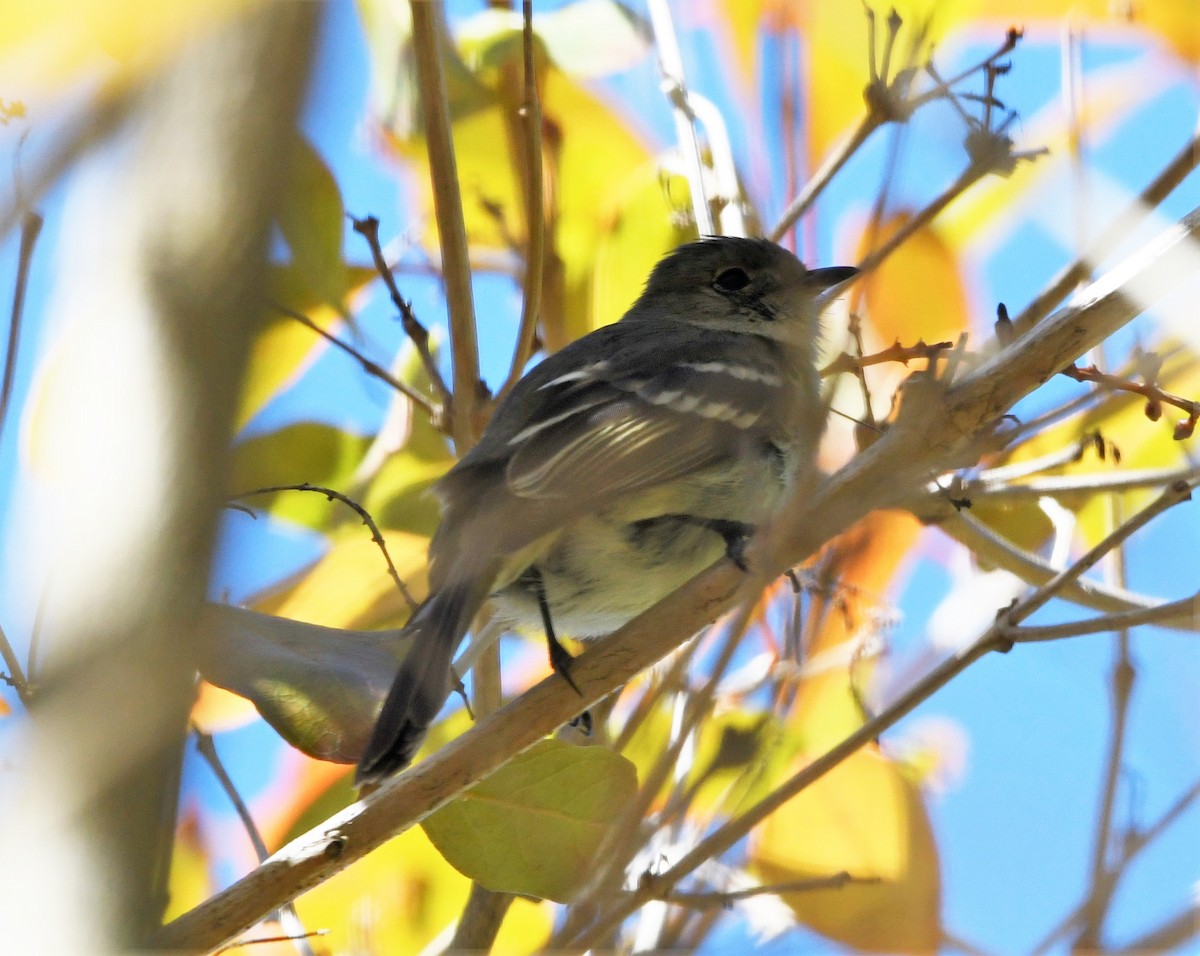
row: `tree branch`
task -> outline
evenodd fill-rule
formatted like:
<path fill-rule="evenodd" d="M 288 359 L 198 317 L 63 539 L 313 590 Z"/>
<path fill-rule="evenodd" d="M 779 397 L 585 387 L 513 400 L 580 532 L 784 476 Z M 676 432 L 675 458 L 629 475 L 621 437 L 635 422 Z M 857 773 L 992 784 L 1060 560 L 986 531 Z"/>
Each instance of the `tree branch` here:
<path fill-rule="evenodd" d="M 1128 294 L 1129 282 L 1165 297 L 1188 275 L 1173 258 L 1200 219 L 1195 212 L 1167 237 L 1161 237 L 1085 294 L 1080 304 L 1055 314 L 1009 347 L 985 360 L 953 384 L 927 371 L 909 378 L 896 422 L 872 445 L 814 490 L 804 486 L 755 541 L 749 562 L 762 573 L 747 577 L 723 560 L 604 640 L 595 643 L 576 659 L 571 673 L 582 694 L 578 695 L 556 675 L 546 679 L 443 748 L 282 849 L 251 874 L 167 926 L 155 941 L 160 945 L 214 948 L 290 898 L 333 874 L 424 817 L 650 665 L 723 612 L 756 595 L 762 577 L 799 563 L 871 510 L 920 502 L 929 478 L 974 460 L 1009 407 L 1148 306 Z M 953 676 L 1006 641 L 990 633 L 936 669 L 885 712 L 810 765 L 789 786 L 795 792 L 880 733 Z M 722 851 L 729 830 L 647 887 L 659 894 L 708 854 Z"/>
<path fill-rule="evenodd" d="M 443 64 L 444 36 L 441 5 L 418 0 L 410 0 L 413 27 L 412 46 L 415 57 L 422 115 L 428 145 L 435 211 L 443 265 L 453 359 L 453 398 L 451 406 L 451 432 L 459 455 L 465 454 L 474 444 L 477 432 L 476 411 L 480 384 L 478 347 L 468 251 Z"/>

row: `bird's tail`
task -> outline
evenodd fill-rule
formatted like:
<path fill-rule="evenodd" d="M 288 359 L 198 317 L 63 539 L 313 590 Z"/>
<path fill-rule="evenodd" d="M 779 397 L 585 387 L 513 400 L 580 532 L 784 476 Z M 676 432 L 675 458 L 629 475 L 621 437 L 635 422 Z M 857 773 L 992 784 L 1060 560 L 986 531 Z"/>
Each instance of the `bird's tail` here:
<path fill-rule="evenodd" d="M 452 689 L 452 660 L 456 650 L 486 596 L 487 588 L 476 575 L 470 580 L 446 584 L 424 602 L 414 613 L 405 629 L 414 639 L 386 697 L 369 741 L 357 767 L 355 782 L 357 786 L 379 781 L 409 764 Z"/>

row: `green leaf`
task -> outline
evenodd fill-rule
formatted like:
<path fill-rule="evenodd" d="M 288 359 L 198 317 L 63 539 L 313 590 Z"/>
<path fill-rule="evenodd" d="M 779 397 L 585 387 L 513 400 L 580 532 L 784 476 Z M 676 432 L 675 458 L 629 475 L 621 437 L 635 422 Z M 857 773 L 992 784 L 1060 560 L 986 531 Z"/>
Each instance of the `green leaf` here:
<path fill-rule="evenodd" d="M 636 794 L 637 780 L 634 765 L 620 755 L 601 747 L 576 747 L 554 739 L 540 742 L 424 821 L 422 825 L 436 847 L 455 868 L 488 889 L 515 893 L 563 902 L 571 899 L 595 869 L 595 853 Z"/>
<path fill-rule="evenodd" d="M 232 485 L 235 494 L 270 486 L 307 483 L 338 489 L 346 488 L 371 439 L 316 422 L 301 422 L 240 441 L 235 448 Z M 329 502 L 323 495 L 312 492 L 288 491 L 248 498 L 245 503 L 254 508 L 265 508 L 276 517 L 315 529 L 326 528 L 350 515 L 343 504 Z"/>
<path fill-rule="evenodd" d="M 240 429 L 273 398 L 296 381 L 327 344 L 321 336 L 295 319 L 268 307 L 251 350 L 236 424 Z M 310 288 L 303 270 L 295 263 L 269 267 L 270 301 L 304 315 L 321 329 L 331 330 L 341 321 L 340 304 L 336 307 L 321 302 L 318 295 Z M 348 281 L 352 292 L 361 289 L 378 276 L 373 267 L 350 266 Z"/>
<path fill-rule="evenodd" d="M 397 631 L 349 631 L 318 626 L 223 605 L 211 605 L 207 608 L 199 669 L 206 680 L 252 701 L 265 720 L 291 744 L 313 758 L 344 763 L 355 763 L 365 747 L 382 700 L 412 639 Z"/>
<path fill-rule="evenodd" d="M 557 10 L 534 16 L 534 27 L 554 62 L 567 73 L 582 78 L 596 78 L 631 68 L 647 54 L 652 45 L 652 32 L 645 20 L 615 0 L 578 0 Z"/>
<path fill-rule="evenodd" d="M 277 216 L 278 225 L 291 251 L 293 264 L 297 267 L 305 282 L 321 301 L 336 307 L 342 307 L 349 287 L 349 271 L 342 254 L 345 213 L 340 192 L 332 173 L 311 144 L 304 138 L 296 137 L 294 153 L 290 158 L 290 180 L 284 203 Z"/>

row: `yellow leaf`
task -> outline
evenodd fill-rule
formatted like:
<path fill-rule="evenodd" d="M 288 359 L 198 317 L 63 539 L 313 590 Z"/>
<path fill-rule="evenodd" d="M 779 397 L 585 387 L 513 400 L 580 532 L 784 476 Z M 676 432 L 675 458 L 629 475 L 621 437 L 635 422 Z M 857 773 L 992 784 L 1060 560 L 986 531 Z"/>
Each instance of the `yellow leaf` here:
<path fill-rule="evenodd" d="M 869 614 L 880 601 L 921 528 L 910 514 L 893 511 L 873 512 L 830 544 L 820 562 L 825 588 L 814 596 L 808 618 L 805 667 L 812 672 L 802 680 L 787 719 L 808 750 L 819 750 L 838 741 L 861 725 L 863 715 L 852 691 L 852 678 L 861 688 L 870 674 L 869 661 L 854 661 L 849 646 L 870 623 Z M 826 667 L 822 661 L 834 661 Z"/>
<path fill-rule="evenodd" d="M 241 400 L 235 424 L 239 430 L 275 396 L 297 381 L 327 345 L 321 336 L 295 319 L 268 308 L 261 329 L 253 342 L 244 379 Z M 271 268 L 271 300 L 305 316 L 320 328 L 332 331 L 341 320 L 340 311 L 333 306 L 320 301 L 298 264 Z M 348 269 L 347 286 L 350 296 L 362 289 L 378 275 L 373 268 L 351 265 Z"/>
<path fill-rule="evenodd" d="M 14 1 L 0 7 L 0 86 L 9 97 L 59 93 L 76 83 L 91 82 L 125 84 L 155 68 L 177 52 L 180 47 L 197 35 L 252 4 L 256 0 L 181 0 L 167 4 L 150 0 L 109 0 L 103 3 L 75 0 L 40 0 L 36 2 Z"/>
<path fill-rule="evenodd" d="M 243 727 L 259 717 L 253 703 L 247 699 L 202 680 L 199 684 L 197 698 L 193 705 L 191 713 L 191 721 L 204 732 L 213 734 Z"/>
<path fill-rule="evenodd" d="M 956 256 L 935 227 L 926 226 L 917 230 L 877 269 L 867 276 L 862 284 L 870 325 L 876 332 L 883 348 L 898 340 L 902 345 L 912 345 L 922 338 L 925 342 L 954 341 L 968 328 L 969 310 Z M 863 238 L 877 248 L 906 226 L 912 216 L 905 212 L 893 216 L 883 223 L 875 236 Z"/>
<path fill-rule="evenodd" d="M 780 894 L 800 922 L 833 940 L 856 949 L 874 952 L 929 952 L 937 949 L 940 939 L 940 879 L 938 858 L 932 830 L 917 787 L 898 767 L 873 748 L 862 749 L 774 813 L 753 833 L 748 866 L 764 885 L 814 879 L 846 871 L 855 877 L 879 880 L 869 884 L 851 883 L 836 889 L 807 890 Z"/>
<path fill-rule="evenodd" d="M 553 250 L 561 261 L 561 300 L 542 296 L 546 344 L 552 350 L 621 314 L 595 315 L 592 293 L 598 252 L 607 226 L 619 225 L 621 213 L 633 214 L 621 201 L 646 187 L 648 169 L 655 167 L 649 150 L 630 129 L 605 103 L 554 65 L 541 59 L 539 77 L 543 118 L 543 174 L 548 183 L 547 196 L 556 198 Z M 452 106 L 454 143 L 468 240 L 473 248 L 509 249 L 510 242 L 525 243 L 525 214 L 508 152 L 508 134 L 498 93 L 488 98 L 473 89 L 463 93 L 468 100 Z M 409 131 L 390 130 L 387 140 L 401 157 L 417 167 L 416 217 L 430 224 L 422 240 L 430 249 L 437 249 L 437 226 L 428 171 L 429 157 L 425 140 Z M 499 36 L 493 49 L 475 40 L 471 60 L 488 64 L 480 78 L 495 81 L 501 72 L 496 58 L 519 53 L 520 47 Z M 669 232 L 671 208 L 662 191 L 645 197 L 652 211 L 639 210 L 639 215 L 658 215 Z M 661 252 L 657 243 L 652 243 L 654 256 L 633 271 L 640 281 Z M 376 72 L 388 72 L 388 64 L 377 61 Z M 618 302 L 601 304 L 619 309 Z"/>
<path fill-rule="evenodd" d="M 277 616 L 332 627 L 368 629 L 398 626 L 407 620 L 409 608 L 389 574 L 382 554 L 366 528 L 357 525 L 339 533 L 328 553 L 311 566 L 269 594 L 260 596 L 253 602 L 254 609 Z M 405 532 L 380 529 L 397 570 L 415 599 L 421 600 L 427 591 L 426 562 L 427 538 Z"/>
<path fill-rule="evenodd" d="M 1095 406 L 1047 428 L 997 460 L 995 464 L 1012 464 L 1035 460 L 1054 451 L 1078 445 L 1086 437 L 1098 431 L 1106 442 L 1104 460 L 1090 442 L 1077 460 L 1039 474 L 1061 476 L 1114 475 L 1124 471 L 1178 467 L 1185 465 L 1191 444 L 1173 440 L 1173 425 L 1183 414 L 1167 405 L 1160 420 L 1152 423 L 1145 415 L 1145 399 L 1126 392 L 1110 392 Z M 1009 540 L 1032 551 L 1045 542 L 1051 530 L 1047 517 L 1035 518 L 1036 505 L 1033 501 L 1002 508 L 989 508 L 984 501 L 971 512 Z M 1095 544 L 1111 531 L 1113 517 L 1108 493 L 1078 492 L 1054 495 L 1059 502 L 1077 513 L 1077 532 L 1085 548 Z M 1168 341 L 1159 346 L 1162 353 L 1176 353 L 1165 361 L 1156 383 L 1165 391 L 1189 397 L 1200 394 L 1200 363 L 1195 354 Z M 1159 492 L 1153 488 L 1123 492 L 1119 497 L 1127 515 L 1146 505 Z M 1098 386 L 1081 384 L 1079 390 L 1092 390 Z"/>
<path fill-rule="evenodd" d="M 210 897 L 214 889 L 208 871 L 209 862 L 207 853 L 200 835 L 194 811 L 189 811 L 182 817 L 177 828 L 171 857 L 168 881 L 169 891 L 169 902 L 163 917 L 164 922 L 169 921 L 198 905 Z"/>

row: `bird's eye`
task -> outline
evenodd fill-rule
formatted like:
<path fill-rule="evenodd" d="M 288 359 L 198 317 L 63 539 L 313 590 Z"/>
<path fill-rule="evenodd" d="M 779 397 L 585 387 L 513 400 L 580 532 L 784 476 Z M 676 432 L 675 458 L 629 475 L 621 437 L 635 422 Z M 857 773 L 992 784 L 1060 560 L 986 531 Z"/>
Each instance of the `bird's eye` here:
<path fill-rule="evenodd" d="M 751 279 L 747 272 L 740 268 L 734 267 L 723 270 L 714 278 L 713 285 L 720 292 L 735 292 L 743 289 L 750 284 Z"/>

